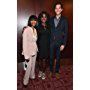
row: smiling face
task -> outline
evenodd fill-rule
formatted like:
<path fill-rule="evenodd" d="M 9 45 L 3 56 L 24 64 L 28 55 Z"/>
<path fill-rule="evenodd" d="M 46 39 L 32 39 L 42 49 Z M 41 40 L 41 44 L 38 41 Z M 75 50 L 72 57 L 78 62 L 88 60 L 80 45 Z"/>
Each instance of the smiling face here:
<path fill-rule="evenodd" d="M 47 20 L 46 14 L 43 14 L 41 18 L 41 22 L 45 23 Z"/>
<path fill-rule="evenodd" d="M 55 7 L 55 11 L 56 15 L 60 15 L 63 10 L 64 9 L 62 9 L 60 4 L 57 4 Z"/>
<path fill-rule="evenodd" d="M 34 27 L 37 23 L 37 21 L 33 20 L 29 21 L 31 22 L 31 26 L 33 26 Z"/>

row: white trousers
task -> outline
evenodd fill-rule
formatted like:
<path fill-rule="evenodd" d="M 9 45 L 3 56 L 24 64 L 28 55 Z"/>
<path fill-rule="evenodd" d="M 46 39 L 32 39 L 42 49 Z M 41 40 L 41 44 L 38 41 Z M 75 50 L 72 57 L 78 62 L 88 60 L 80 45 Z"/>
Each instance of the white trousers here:
<path fill-rule="evenodd" d="M 23 84 L 26 85 L 28 84 L 29 80 L 29 78 L 34 79 L 35 77 L 35 67 L 36 59 L 37 55 L 33 56 L 30 56 L 29 61 L 27 64 L 27 68 L 25 74 L 23 81 Z"/>

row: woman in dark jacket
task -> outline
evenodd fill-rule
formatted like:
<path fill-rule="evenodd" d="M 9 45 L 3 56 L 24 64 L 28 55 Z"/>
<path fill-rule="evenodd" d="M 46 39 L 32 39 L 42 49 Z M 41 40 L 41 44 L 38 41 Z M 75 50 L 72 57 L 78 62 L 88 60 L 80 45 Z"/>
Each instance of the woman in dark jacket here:
<path fill-rule="evenodd" d="M 48 60 L 49 50 L 49 44 L 50 34 L 49 21 L 49 14 L 48 13 L 43 11 L 43 12 L 40 13 L 38 17 L 38 46 L 39 54 L 38 52 L 39 60 L 39 72 L 38 77 L 42 77 L 40 78 L 45 79 L 45 75 L 46 63 L 47 58 Z"/>

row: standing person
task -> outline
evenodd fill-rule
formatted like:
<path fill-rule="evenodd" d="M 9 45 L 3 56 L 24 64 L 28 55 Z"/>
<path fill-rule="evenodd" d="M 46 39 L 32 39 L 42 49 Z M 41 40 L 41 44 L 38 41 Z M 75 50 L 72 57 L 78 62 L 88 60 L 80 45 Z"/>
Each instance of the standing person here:
<path fill-rule="evenodd" d="M 29 18 L 28 23 L 28 25 L 23 32 L 23 36 L 22 34 L 23 38 L 23 54 L 25 58 L 28 63 L 27 62 L 27 67 L 23 80 L 24 87 L 25 85 L 26 87 L 29 81 L 29 78 L 34 79 L 35 79 L 35 65 L 37 54 L 38 49 L 37 46 L 36 42 L 37 40 L 37 33 L 35 28 L 34 27 L 36 26 L 37 22 L 37 17 L 35 15 L 31 15 Z"/>
<path fill-rule="evenodd" d="M 46 67 L 46 62 L 48 58 L 49 54 L 49 44 L 50 46 L 49 41 L 50 34 L 49 21 L 49 14 L 47 12 L 43 11 L 39 14 L 38 19 L 38 44 L 39 54 L 38 52 L 39 60 L 39 72 L 38 77 L 42 77 L 40 78 L 45 79 L 46 77 L 45 73 Z"/>
<path fill-rule="evenodd" d="M 50 46 L 50 73 L 49 77 L 51 78 L 53 74 L 54 70 L 53 71 L 53 66 L 54 62 L 53 64 L 54 60 L 54 51 L 56 55 L 56 59 L 55 74 L 56 78 L 59 79 L 60 77 L 59 71 L 60 67 L 60 51 L 64 50 L 66 43 L 67 39 L 68 25 L 67 19 L 61 15 L 61 14 L 63 10 L 63 6 L 61 2 L 56 2 L 54 6 L 54 10 L 56 15 L 55 16 L 51 18 L 50 23 L 51 27 L 51 31 Z"/>

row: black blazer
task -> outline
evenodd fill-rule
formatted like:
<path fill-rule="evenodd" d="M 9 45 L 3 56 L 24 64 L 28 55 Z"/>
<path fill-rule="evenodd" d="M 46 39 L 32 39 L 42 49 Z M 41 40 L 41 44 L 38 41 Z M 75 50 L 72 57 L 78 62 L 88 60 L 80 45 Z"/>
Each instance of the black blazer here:
<path fill-rule="evenodd" d="M 54 22 L 54 17 L 51 18 L 50 21 L 51 33 L 50 44 L 54 44 L 52 43 L 59 45 L 59 46 L 62 45 L 66 45 L 67 38 L 68 28 L 68 23 L 66 18 L 62 16 L 61 15 L 60 20 L 56 28 Z"/>

